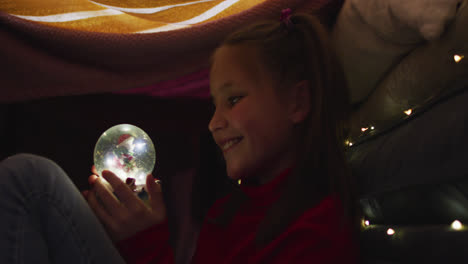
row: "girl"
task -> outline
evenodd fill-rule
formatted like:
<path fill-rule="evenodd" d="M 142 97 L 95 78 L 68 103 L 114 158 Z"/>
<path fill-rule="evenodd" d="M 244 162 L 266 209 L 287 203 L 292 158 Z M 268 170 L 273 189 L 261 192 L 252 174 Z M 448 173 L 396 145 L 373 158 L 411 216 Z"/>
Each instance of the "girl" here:
<path fill-rule="evenodd" d="M 258 23 L 231 34 L 213 54 L 210 78 L 210 89 L 216 109 L 208 127 L 224 159 L 226 178 L 221 174 L 203 174 L 195 188 L 193 203 L 194 215 L 200 222 L 201 228 L 193 257 L 189 254 L 189 263 L 357 263 L 356 228 L 356 216 L 354 194 L 343 154 L 345 121 L 348 116 L 348 96 L 342 71 L 331 50 L 326 31 L 315 18 L 307 15 L 289 15 L 289 11 L 285 11 L 280 22 L 273 21 Z M 104 171 L 101 178 L 93 174 L 89 179 L 93 189 L 82 193 L 107 232 L 109 238 L 61 169 L 50 161 L 33 156 L 21 155 L 3 161 L 0 165 L 1 188 L 0 210 L 7 213 L 0 220 L 0 263 L 174 263 L 174 253 L 169 244 L 168 222 L 160 187 L 149 174 L 145 185 L 150 197 L 148 207 L 133 194 L 132 190 L 110 171 Z"/>
<path fill-rule="evenodd" d="M 284 15 L 281 22 L 264 22 L 253 25 L 231 34 L 213 54 L 210 78 L 210 89 L 216 110 L 209 124 L 209 129 L 224 158 L 227 176 L 235 182 L 239 181 L 241 186 L 213 184 L 214 180 L 205 175 L 197 189 L 207 186 L 202 192 L 195 192 L 193 207 L 201 222 L 201 229 L 192 263 L 356 263 L 357 249 L 353 229 L 356 217 L 351 180 L 347 172 L 343 153 L 345 120 L 348 116 L 348 95 L 342 71 L 330 47 L 326 31 L 315 18 L 307 15 Z M 123 205 L 114 198 L 93 175 L 90 179 L 99 196 L 107 197 L 102 207 L 96 200 L 94 192 L 89 192 L 88 201 L 118 245 L 119 250 L 128 263 L 173 263 L 173 253 L 168 244 L 169 235 L 164 206 L 157 186 L 149 179 L 148 184 L 153 207 L 147 210 L 140 204 L 141 212 L 130 210 L 138 203 L 127 187 L 109 171 L 102 176 L 110 182 Z M 227 190 L 219 195 L 213 190 Z"/>

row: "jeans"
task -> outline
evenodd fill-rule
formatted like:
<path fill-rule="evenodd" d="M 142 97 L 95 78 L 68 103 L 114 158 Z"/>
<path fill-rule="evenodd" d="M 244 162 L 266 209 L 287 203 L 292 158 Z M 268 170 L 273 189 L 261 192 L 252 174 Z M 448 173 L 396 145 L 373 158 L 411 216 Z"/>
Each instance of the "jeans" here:
<path fill-rule="evenodd" d="M 114 264 L 125 263 L 114 246 L 103 227 L 76 187 L 62 169 L 53 162 L 45 158 L 29 154 L 20 154 L 8 158 L 0 162 L 0 263 L 4 264 L 31 263 L 110 263 Z"/>

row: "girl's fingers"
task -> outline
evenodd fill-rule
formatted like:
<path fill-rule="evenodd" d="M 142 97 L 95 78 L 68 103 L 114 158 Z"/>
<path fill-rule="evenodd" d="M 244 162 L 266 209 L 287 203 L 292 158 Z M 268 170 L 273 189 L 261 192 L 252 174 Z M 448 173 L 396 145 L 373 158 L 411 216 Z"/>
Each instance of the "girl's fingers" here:
<path fill-rule="evenodd" d="M 160 184 L 156 182 L 152 175 L 148 174 L 146 180 L 146 186 L 148 191 L 149 199 L 149 203 L 154 212 L 156 212 L 159 214 L 164 215 L 165 213 L 165 208 L 162 193 L 162 189 Z"/>
<path fill-rule="evenodd" d="M 84 190 L 81 192 L 83 196 L 86 200 L 88 200 L 89 190 Z"/>
<path fill-rule="evenodd" d="M 111 171 L 105 170 L 102 173 L 102 175 L 112 187 L 114 192 L 117 196 L 120 201 L 128 208 L 131 208 L 135 206 L 135 204 L 139 202 L 139 200 L 130 188 L 130 187 L 114 174 Z"/>
<path fill-rule="evenodd" d="M 96 169 L 95 165 L 92 165 L 92 166 L 91 170 L 93 174 L 98 175 L 99 175 Z"/>
<path fill-rule="evenodd" d="M 150 197 L 157 193 L 161 191 L 161 189 L 158 183 L 157 184 L 154 178 L 151 174 L 148 174 L 146 180 L 146 185 L 148 193 Z"/>
<path fill-rule="evenodd" d="M 118 199 L 113 194 L 110 186 L 105 186 L 107 185 L 103 179 L 98 177 L 94 183 L 93 189 L 101 201 L 104 208 L 111 215 L 118 215 L 122 207 Z"/>
<path fill-rule="evenodd" d="M 97 198 L 95 193 L 93 191 L 89 191 L 87 197 L 88 203 L 96 215 L 105 226 L 109 228 L 113 226 L 114 226 L 113 219 L 103 207 Z"/>
<path fill-rule="evenodd" d="M 93 174 L 94 175 L 90 175 L 88 178 L 88 183 L 92 186 L 98 177 L 99 176 L 97 176 Z"/>

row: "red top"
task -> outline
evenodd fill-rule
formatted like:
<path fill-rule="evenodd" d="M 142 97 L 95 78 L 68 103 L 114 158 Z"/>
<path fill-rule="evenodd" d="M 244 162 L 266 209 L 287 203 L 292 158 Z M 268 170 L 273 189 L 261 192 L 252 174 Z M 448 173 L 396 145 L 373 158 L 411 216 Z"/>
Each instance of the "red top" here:
<path fill-rule="evenodd" d="M 260 248 L 256 247 L 254 243 L 257 225 L 261 222 L 269 206 L 279 198 L 279 188 L 284 181 L 290 170 L 286 170 L 269 183 L 261 186 L 241 186 L 242 189 L 251 199 L 240 207 L 234 218 L 226 228 L 205 220 L 199 235 L 197 247 L 192 263 L 196 264 L 219 263 L 240 263 L 244 264 L 255 263 L 281 264 L 288 263 L 346 263 L 350 264 L 358 263 L 358 248 L 351 235 L 350 229 L 340 228 L 340 201 L 333 196 L 325 197 L 317 206 L 306 211 L 279 236 L 264 247 Z M 154 226 L 128 239 L 118 243 L 119 251 L 127 262 L 134 264 L 152 263 L 167 264 L 174 263 L 172 250 L 168 243 L 169 237 L 168 226 L 167 222 Z M 207 214 L 207 218 L 213 218 L 222 212 L 222 208 L 228 200 L 229 195 L 216 201 Z"/>

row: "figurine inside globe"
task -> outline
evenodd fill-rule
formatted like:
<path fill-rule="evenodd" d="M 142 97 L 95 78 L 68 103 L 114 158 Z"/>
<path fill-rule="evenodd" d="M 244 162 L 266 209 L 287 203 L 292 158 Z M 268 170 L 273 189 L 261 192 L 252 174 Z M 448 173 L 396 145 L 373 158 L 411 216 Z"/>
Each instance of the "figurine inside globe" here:
<path fill-rule="evenodd" d="M 127 124 L 121 124 L 112 127 L 105 131 L 97 141 L 94 151 L 94 165 L 100 176 L 103 170 L 108 170 L 112 172 L 130 186 L 136 193 L 140 193 L 145 185 L 147 175 L 152 173 L 155 165 L 156 157 L 155 149 L 152 141 L 148 135 L 141 129 L 133 125 Z"/>

